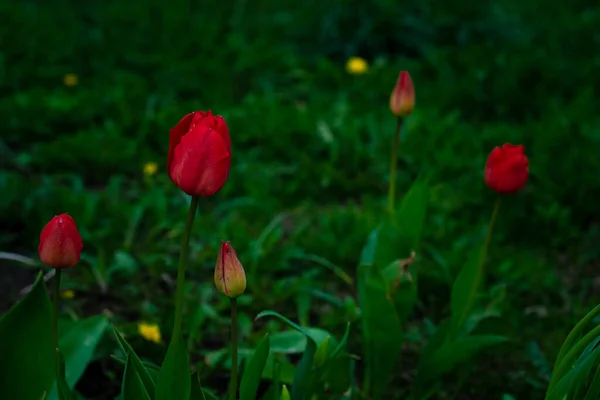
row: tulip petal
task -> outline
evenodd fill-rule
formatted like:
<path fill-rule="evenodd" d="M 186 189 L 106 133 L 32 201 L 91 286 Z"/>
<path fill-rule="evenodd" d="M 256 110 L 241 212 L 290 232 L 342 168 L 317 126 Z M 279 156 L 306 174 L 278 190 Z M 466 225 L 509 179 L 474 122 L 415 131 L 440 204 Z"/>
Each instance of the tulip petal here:
<path fill-rule="evenodd" d="M 81 251 L 83 247 L 82 241 L 73 218 L 67 214 L 62 214 L 53 218 L 43 229 L 40 235 L 40 242 L 38 250 L 41 261 L 46 265 L 55 268 L 67 268 L 74 267 L 79 261 Z"/>
<path fill-rule="evenodd" d="M 180 143 L 174 150 L 173 161 L 170 165 L 169 176 L 184 192 L 190 195 L 209 196 L 221 189 L 228 177 L 230 165 L 230 153 L 224 140 L 215 129 L 201 130 L 196 127 L 182 137 Z"/>
<path fill-rule="evenodd" d="M 196 113 L 189 113 L 183 117 L 177 125 L 170 130 L 170 140 L 169 145 L 167 166 L 170 168 L 173 158 L 175 149 L 180 142 L 182 137 L 188 132 L 193 119 Z"/>

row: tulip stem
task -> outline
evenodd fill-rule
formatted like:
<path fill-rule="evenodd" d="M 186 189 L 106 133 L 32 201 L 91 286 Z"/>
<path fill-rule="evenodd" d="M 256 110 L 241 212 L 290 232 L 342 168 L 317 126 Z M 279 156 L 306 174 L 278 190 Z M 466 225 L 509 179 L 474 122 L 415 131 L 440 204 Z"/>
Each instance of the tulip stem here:
<path fill-rule="evenodd" d="M 181 329 L 184 303 L 185 281 L 185 275 L 189 249 L 189 241 L 194 220 L 199 200 L 199 196 L 192 196 L 188 212 L 185 229 L 183 235 L 181 247 L 177 278 L 176 297 L 174 324 L 172 335 L 173 339 L 179 338 L 181 334 Z"/>
<path fill-rule="evenodd" d="M 486 259 L 487 253 L 491 239 L 491 235 L 494 224 L 500 207 L 501 201 L 500 195 L 496 200 L 494 204 L 492 213 L 486 234 L 484 245 L 481 252 L 481 256 L 480 260 L 479 271 L 483 270 Z"/>
<path fill-rule="evenodd" d="M 396 122 L 396 128 L 393 139 L 391 152 L 390 167 L 390 180 L 389 184 L 388 205 L 390 213 L 394 214 L 395 204 L 395 188 L 396 178 L 397 158 L 399 143 L 399 139 L 402 127 L 403 121 L 403 117 L 397 117 Z"/>
<path fill-rule="evenodd" d="M 231 351 L 232 361 L 232 367 L 230 380 L 229 397 L 230 400 L 235 400 L 237 393 L 237 388 L 238 360 L 238 323 L 237 302 L 235 298 L 231 298 L 231 343 L 232 347 Z"/>
<path fill-rule="evenodd" d="M 56 267 L 55 272 L 55 276 L 53 280 L 53 335 L 55 351 L 55 365 L 56 383 L 58 398 L 61 400 L 63 399 L 62 392 L 58 388 L 58 384 L 60 377 L 60 368 L 58 338 L 58 307 L 59 303 L 60 283 L 61 278 L 62 270 Z"/>

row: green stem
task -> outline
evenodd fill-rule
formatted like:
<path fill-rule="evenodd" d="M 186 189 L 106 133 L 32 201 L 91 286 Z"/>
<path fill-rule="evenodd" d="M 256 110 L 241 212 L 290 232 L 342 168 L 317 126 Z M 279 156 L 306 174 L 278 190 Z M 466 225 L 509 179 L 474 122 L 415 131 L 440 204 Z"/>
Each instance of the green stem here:
<path fill-rule="evenodd" d="M 184 303 L 185 281 L 185 274 L 189 250 L 189 240 L 199 200 L 199 196 L 192 196 L 187 217 L 185 229 L 182 240 L 179 263 L 177 278 L 176 299 L 174 325 L 172 336 L 174 338 L 178 338 L 181 334 L 181 329 Z"/>
<path fill-rule="evenodd" d="M 62 273 L 62 269 L 55 269 L 55 276 L 53 280 L 53 335 L 55 351 L 55 364 L 56 384 L 58 389 L 58 384 L 60 377 L 59 347 L 58 342 L 58 307 L 59 303 L 60 283 Z M 60 400 L 62 400 L 62 394 L 60 390 L 57 390 L 58 396 Z"/>
<path fill-rule="evenodd" d="M 495 202 L 492 214 L 490 220 L 485 239 L 484 246 L 482 249 L 479 268 L 479 272 L 483 270 L 486 259 L 487 253 L 491 239 L 492 230 L 500 207 L 501 201 L 501 197 L 498 197 Z"/>
<path fill-rule="evenodd" d="M 403 117 L 397 117 L 396 129 L 394 134 L 391 152 L 390 167 L 390 177 L 388 199 L 388 207 L 390 212 L 394 214 L 395 202 L 395 188 L 396 178 L 397 158 L 399 143 L 399 139 L 403 121 Z"/>
<path fill-rule="evenodd" d="M 237 379 L 238 367 L 238 327 L 237 306 L 237 302 L 235 298 L 231 298 L 231 337 L 232 347 L 231 351 L 232 355 L 232 368 L 230 381 L 229 400 L 236 400 L 237 389 L 237 385 L 238 377 Z"/>

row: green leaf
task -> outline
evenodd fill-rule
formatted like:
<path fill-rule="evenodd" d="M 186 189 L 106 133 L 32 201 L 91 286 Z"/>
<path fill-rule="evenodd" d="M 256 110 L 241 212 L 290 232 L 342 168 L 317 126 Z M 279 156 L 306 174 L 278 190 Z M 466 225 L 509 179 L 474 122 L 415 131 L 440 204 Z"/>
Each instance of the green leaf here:
<path fill-rule="evenodd" d="M 597 339 L 600 335 L 600 325 L 598 325 L 579 340 L 575 342 L 572 348 L 571 347 L 553 372 L 547 393 L 552 391 L 560 380 L 573 370 L 587 355 L 586 349 L 593 343 L 597 341 Z"/>
<path fill-rule="evenodd" d="M 453 370 L 461 364 L 475 356 L 479 352 L 488 347 L 508 341 L 506 337 L 494 335 L 475 335 L 445 343 L 440 347 L 431 355 L 423 359 L 418 368 L 415 383 L 415 391 L 419 393 L 427 390 L 431 382 L 434 382 L 444 374 Z"/>
<path fill-rule="evenodd" d="M 155 400 L 189 400 L 191 392 L 191 385 L 189 367 L 189 360 L 182 337 L 180 336 L 172 339 L 168 349 L 158 377 L 155 390 L 156 392 Z"/>
<path fill-rule="evenodd" d="M 95 316 L 86 319 L 80 320 L 69 325 L 68 329 L 59 340 L 59 348 L 65 359 L 65 379 L 69 388 L 73 388 L 76 384 L 93 358 L 95 349 L 109 324 L 105 316 Z M 58 398 L 55 385 L 47 400 L 53 400 Z"/>
<path fill-rule="evenodd" d="M 379 398 L 388 382 L 389 377 L 394 368 L 401 351 L 403 334 L 402 327 L 392 300 L 387 290 L 387 285 L 379 268 L 375 265 L 361 265 L 358 269 L 358 297 L 361 310 L 362 320 L 364 350 L 366 362 L 366 368 L 364 389 L 371 398 Z"/>
<path fill-rule="evenodd" d="M 315 354 L 314 363 L 317 368 L 322 366 L 329 357 L 330 352 L 332 348 L 330 345 L 330 341 L 331 337 L 329 335 L 318 347 Z"/>
<path fill-rule="evenodd" d="M 150 396 L 146 390 L 141 379 L 136 370 L 135 364 L 133 362 L 133 358 L 128 353 L 127 362 L 122 383 L 122 391 L 121 391 L 123 400 L 151 400 Z"/>
<path fill-rule="evenodd" d="M 270 316 L 278 319 L 285 324 L 301 333 L 305 336 L 313 341 L 316 347 L 317 344 L 313 335 L 306 330 L 284 316 L 274 311 L 270 310 L 266 310 L 259 313 L 255 318 L 255 320 Z"/>
<path fill-rule="evenodd" d="M 0 318 L 0 386 L 2 390 L 2 397 L 8 399 L 41 399 L 44 393 L 48 394 L 55 381 L 55 365 L 52 324 L 52 309 L 41 273 L 37 279 L 31 291 L 21 300 Z"/>
<path fill-rule="evenodd" d="M 598 305 L 578 322 L 569 334 L 563 343 L 560 349 L 554 364 L 551 381 L 549 385 L 549 390 L 552 388 L 558 378 L 555 373 L 558 367 L 562 362 L 564 358 L 572 347 L 574 346 L 581 336 L 583 331 L 596 315 L 600 314 L 600 305 Z"/>
<path fill-rule="evenodd" d="M 407 242 L 409 252 L 413 250 L 417 251 L 419 247 L 426 216 L 428 200 L 428 189 L 429 177 L 425 178 L 418 178 L 413 184 L 407 193 L 402 199 L 402 203 L 396 215 L 396 223 L 400 228 L 403 236 Z"/>
<path fill-rule="evenodd" d="M 269 354 L 269 334 L 267 333 L 258 345 L 253 355 L 247 364 L 240 385 L 240 400 L 255 400 L 258 387 L 260 383 L 262 374 Z"/>
<path fill-rule="evenodd" d="M 290 398 L 290 394 L 286 386 L 287 385 L 283 385 L 281 393 L 280 400 L 291 400 Z"/>
<path fill-rule="evenodd" d="M 456 338 L 463 327 L 469 315 L 473 308 L 480 288 L 483 280 L 483 265 L 481 265 L 481 254 L 482 250 L 481 246 L 477 246 L 471 253 L 468 260 L 459 273 L 454 283 L 452 288 L 450 305 L 451 311 L 451 321 L 448 335 L 448 339 Z"/>
<path fill-rule="evenodd" d="M 292 330 L 281 331 L 271 334 L 270 339 L 270 347 L 272 352 L 284 354 L 294 354 L 301 353 L 305 350 L 307 341 L 307 336 L 303 333 L 294 329 Z M 307 327 L 303 329 L 309 337 L 311 337 L 318 345 L 326 338 L 332 335 L 328 331 L 318 328 Z"/>
<path fill-rule="evenodd" d="M 74 398 L 73 394 L 70 389 L 68 384 L 65 379 L 66 370 L 65 367 L 65 360 L 62 352 L 59 352 L 59 371 L 60 371 L 58 379 L 58 391 L 60 395 L 60 400 L 71 400 Z"/>
<path fill-rule="evenodd" d="M 201 385 L 200 376 L 199 372 L 197 372 L 190 377 L 191 383 L 191 393 L 190 400 L 206 400 L 206 397 Z"/>
<path fill-rule="evenodd" d="M 127 354 L 143 384 L 145 389 L 148 393 L 151 398 L 154 398 L 155 390 L 155 382 L 152 378 L 147 368 L 146 368 L 133 349 L 116 329 L 113 325 L 113 332 L 124 354 Z"/>
<path fill-rule="evenodd" d="M 339 394 L 340 393 L 345 393 L 349 388 L 351 384 L 351 363 L 352 359 L 345 352 L 328 360 L 322 369 L 323 371 L 319 375 L 322 382 L 326 383 L 330 392 Z"/>
<path fill-rule="evenodd" d="M 350 323 L 347 323 L 345 333 L 340 342 L 333 352 L 331 356 L 331 357 L 335 357 L 339 352 L 343 350 L 347 343 L 349 337 L 350 331 Z"/>
<path fill-rule="evenodd" d="M 278 376 L 280 382 L 283 383 L 292 384 L 294 379 L 295 371 L 295 366 L 289 362 L 285 360 L 277 360 L 277 367 L 278 371 L 275 371 L 274 362 L 276 361 L 272 351 L 271 351 L 262 375 L 262 379 L 270 379 L 275 381 Z"/>
<path fill-rule="evenodd" d="M 312 390 L 313 380 L 312 371 L 314 356 L 317 348 L 317 344 L 307 331 L 293 322 L 275 311 L 268 310 L 260 313 L 256 316 L 255 320 L 268 316 L 272 316 L 276 318 L 302 333 L 307 337 L 307 346 L 303 355 L 296 368 L 292 390 L 291 396 L 292 400 L 304 400 L 309 399 L 312 394 Z"/>
<path fill-rule="evenodd" d="M 585 359 L 578 363 L 565 375 L 559 380 L 552 390 L 550 390 L 546 397 L 547 400 L 563 400 L 568 394 L 573 392 L 588 376 L 592 368 L 600 366 L 600 347 L 598 347 L 588 355 Z"/>
<path fill-rule="evenodd" d="M 598 366 L 594 375 L 592 382 L 589 387 L 586 395 L 584 399 L 582 400 L 596 400 L 600 398 L 600 366 Z"/>
<path fill-rule="evenodd" d="M 412 314 L 416 303 L 418 299 L 417 292 L 417 276 L 404 270 L 401 264 L 404 260 L 396 260 L 383 269 L 382 273 L 395 307 L 397 313 L 401 323 L 404 324 Z"/>

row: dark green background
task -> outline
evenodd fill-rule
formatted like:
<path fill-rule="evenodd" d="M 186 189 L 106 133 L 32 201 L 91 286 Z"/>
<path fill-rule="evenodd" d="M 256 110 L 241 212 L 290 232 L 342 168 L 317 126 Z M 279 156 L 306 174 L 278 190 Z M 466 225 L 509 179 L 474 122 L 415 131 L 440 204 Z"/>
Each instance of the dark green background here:
<path fill-rule="evenodd" d="M 483 184 L 483 165 L 492 147 L 508 142 L 524 144 L 531 164 L 529 184 L 523 191 L 505 199 L 495 228 L 488 266 L 488 289 L 504 293 L 492 328 L 516 340 L 508 347 L 487 357 L 463 393 L 466 398 L 499 398 L 505 392 L 521 398 L 539 398 L 547 384 L 547 369 L 569 329 L 598 300 L 600 164 L 600 51 L 600 9 L 596 1 L 497 1 L 493 2 L 427 1 L 293 1 L 289 0 L 203 1 L 12 1 L 0 3 L 0 220 L 0 250 L 35 257 L 41 228 L 55 214 L 67 212 L 75 218 L 84 240 L 83 263 L 65 274 L 63 287 L 75 289 L 76 297 L 64 306 L 81 317 L 110 310 L 114 323 L 135 334 L 135 325 L 140 319 L 160 323 L 167 338 L 171 324 L 174 292 L 166 276 L 173 280 L 188 199 L 169 181 L 165 171 L 169 129 L 190 111 L 210 109 L 224 116 L 230 128 L 233 150 L 230 179 L 220 193 L 202 201 L 191 244 L 190 297 L 222 315 L 208 314 L 197 337 L 195 358 L 224 345 L 226 302 L 212 290 L 212 273 L 220 239 L 230 239 L 248 273 L 247 324 L 260 309 L 274 308 L 291 318 L 341 334 L 345 314 L 316 297 L 307 313 L 298 310 L 305 287 L 317 288 L 342 300 L 350 292 L 329 270 L 302 260 L 299 254 L 315 254 L 339 266 L 353 277 L 360 249 L 385 205 L 389 171 L 389 149 L 395 122 L 386 104 L 400 69 L 411 72 L 416 90 L 416 107 L 401 137 L 397 188 L 402 194 L 420 173 L 433 173 L 424 251 L 420 254 L 420 303 L 411 328 L 418 346 L 425 338 L 422 327 L 425 319 L 436 322 L 448 314 L 449 278 L 455 275 L 473 242 L 482 236 L 496 195 Z M 80 392 L 92 396 L 107 390 L 118 393 L 121 367 L 108 359 L 114 342 L 108 341 L 80 383 Z M 0 258 L 0 302 L 4 310 L 17 299 L 18 291 L 33 281 L 34 271 Z M 393 389 L 394 397 L 410 386 L 400 373 L 414 371 L 417 353 L 409 349 Z M 361 56 L 371 64 L 367 75 L 347 75 L 345 63 L 350 56 Z M 160 362 L 165 348 L 137 340 L 137 351 Z M 204 368 L 204 383 L 222 389 L 225 371 Z M 143 177 L 142 166 L 157 161 L 160 173 L 150 178 Z M 64 87 L 63 75 L 77 73 L 79 85 Z M 360 336 L 354 332 L 354 344 L 359 351 Z"/>

